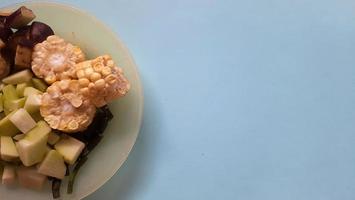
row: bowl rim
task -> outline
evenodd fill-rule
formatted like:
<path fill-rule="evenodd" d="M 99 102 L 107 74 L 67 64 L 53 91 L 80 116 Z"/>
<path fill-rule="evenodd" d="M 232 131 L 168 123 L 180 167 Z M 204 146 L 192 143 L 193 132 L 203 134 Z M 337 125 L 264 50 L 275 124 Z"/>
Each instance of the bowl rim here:
<path fill-rule="evenodd" d="M 138 106 L 139 106 L 138 111 L 138 123 L 136 132 L 133 140 L 133 144 L 128 151 L 124 158 L 122 163 L 117 162 L 117 163 L 106 176 L 102 179 L 103 181 L 94 185 L 88 192 L 77 195 L 79 199 L 83 199 L 87 197 L 92 194 L 100 188 L 112 178 L 124 164 L 127 160 L 130 153 L 134 147 L 139 134 L 141 129 L 143 117 L 144 105 L 144 97 L 143 88 L 138 67 L 133 57 L 129 50 L 121 39 L 118 33 L 114 31 L 107 25 L 103 22 L 98 19 L 95 15 L 86 10 L 77 7 L 69 3 L 57 2 L 41 0 L 38 1 L 32 0 L 29 1 L 24 1 L 17 3 L 6 4 L 2 9 L 5 9 L 14 7 L 19 6 L 24 4 L 29 5 L 41 5 L 45 4 L 48 6 L 57 6 L 62 8 L 68 10 L 79 13 L 86 16 L 96 24 L 102 28 L 106 32 L 114 39 L 113 42 L 117 45 L 121 46 L 127 54 L 128 63 L 130 63 L 130 67 L 133 67 L 134 75 L 137 81 L 137 88 L 138 97 L 140 100 Z"/>

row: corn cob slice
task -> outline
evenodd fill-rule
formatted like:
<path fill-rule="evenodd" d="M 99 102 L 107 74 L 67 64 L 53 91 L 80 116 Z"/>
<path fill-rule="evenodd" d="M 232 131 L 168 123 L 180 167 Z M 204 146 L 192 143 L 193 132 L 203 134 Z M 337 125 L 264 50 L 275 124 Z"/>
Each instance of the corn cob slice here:
<path fill-rule="evenodd" d="M 76 75 L 81 88 L 81 93 L 88 97 L 92 102 L 95 106 L 100 107 L 104 106 L 111 101 L 126 94 L 130 88 L 130 84 L 124 76 L 121 68 L 117 67 L 111 57 L 107 55 L 103 55 L 105 56 L 100 56 L 92 60 L 85 61 L 77 64 L 76 67 Z"/>
<path fill-rule="evenodd" d="M 53 35 L 48 37 L 45 41 L 36 45 L 32 57 L 32 69 L 36 76 L 44 79 L 47 83 L 51 84 L 56 81 L 73 78 L 75 75 L 75 69 L 74 67 L 76 63 L 80 62 L 85 60 L 85 57 L 81 49 L 65 41 L 61 38 L 55 35 Z"/>
<path fill-rule="evenodd" d="M 43 95 L 42 98 L 42 103 L 40 107 L 40 112 L 51 128 L 60 130 L 68 133 L 81 131 L 86 129 L 88 125 L 92 122 L 96 110 L 95 106 L 91 103 L 89 99 L 85 98 L 80 92 L 80 86 L 77 80 L 61 80 L 63 81 L 58 81 L 51 85 Z"/>

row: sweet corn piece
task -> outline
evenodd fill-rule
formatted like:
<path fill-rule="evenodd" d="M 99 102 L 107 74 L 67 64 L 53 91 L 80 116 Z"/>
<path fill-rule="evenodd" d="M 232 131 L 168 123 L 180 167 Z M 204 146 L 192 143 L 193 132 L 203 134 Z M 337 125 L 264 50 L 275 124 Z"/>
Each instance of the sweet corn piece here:
<path fill-rule="evenodd" d="M 105 105 L 116 98 L 124 96 L 128 91 L 130 89 L 130 85 L 128 81 L 124 76 L 121 68 L 117 67 L 112 59 L 109 55 L 103 55 L 91 60 L 86 61 L 76 64 L 76 77 L 81 87 L 81 93 L 88 97 L 97 107 L 101 107 Z"/>
<path fill-rule="evenodd" d="M 75 75 L 75 64 L 81 62 L 85 60 L 85 55 L 78 46 L 74 46 L 58 36 L 52 35 L 47 38 L 44 42 L 38 44 L 34 47 L 34 51 L 32 57 L 32 69 L 36 76 L 44 79 L 48 84 L 52 84 L 56 81 L 73 78 Z"/>
<path fill-rule="evenodd" d="M 61 80 L 63 81 L 58 81 L 51 85 L 43 95 L 42 98 L 42 103 L 40 107 L 40 112 L 44 119 L 50 126 L 51 128 L 56 129 L 69 133 L 81 131 L 86 129 L 88 125 L 92 122 L 96 110 L 95 106 L 91 103 L 89 99 L 85 98 L 80 92 L 80 86 L 78 80 Z"/>

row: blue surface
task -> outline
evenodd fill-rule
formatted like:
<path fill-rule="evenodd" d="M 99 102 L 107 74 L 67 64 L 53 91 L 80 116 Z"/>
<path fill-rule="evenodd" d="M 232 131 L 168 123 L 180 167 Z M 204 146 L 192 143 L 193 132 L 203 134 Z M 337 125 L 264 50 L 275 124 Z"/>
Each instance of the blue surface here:
<path fill-rule="evenodd" d="M 118 173 L 103 187 L 86 200 L 128 200 L 187 199 L 298 200 L 355 200 L 355 11 L 355 2 L 350 0 L 271 0 L 267 1 L 257 0 L 244 1 L 190 0 L 169 1 L 159 0 L 119 0 L 104 1 L 66 0 L 73 4 L 94 14 L 118 33 L 131 51 L 140 69 L 145 91 L 145 110 L 143 127 L 135 147 L 128 160 Z M 0 5 L 7 5 L 15 0 L 2 0 Z"/>

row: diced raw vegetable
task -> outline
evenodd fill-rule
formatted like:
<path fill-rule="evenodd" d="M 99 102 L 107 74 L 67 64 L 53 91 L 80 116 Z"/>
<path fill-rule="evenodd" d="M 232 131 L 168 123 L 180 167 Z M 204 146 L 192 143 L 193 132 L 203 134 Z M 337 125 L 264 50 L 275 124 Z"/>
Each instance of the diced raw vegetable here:
<path fill-rule="evenodd" d="M 0 11 L 0 16 L 2 17 L 6 17 L 12 14 L 12 12 L 8 11 L 2 11 L 4 10 Z"/>
<path fill-rule="evenodd" d="M 9 74 L 10 70 L 10 65 L 8 61 L 6 60 L 4 56 L 0 54 L 0 79 L 4 78 L 5 77 Z"/>
<path fill-rule="evenodd" d="M 25 136 L 25 134 L 18 134 L 14 136 L 13 139 L 17 141 L 18 141 L 24 138 Z"/>
<path fill-rule="evenodd" d="M 28 96 L 26 101 L 24 107 L 29 113 L 32 113 L 39 112 L 39 110 L 41 103 L 41 96 L 43 95 L 37 94 L 33 94 Z"/>
<path fill-rule="evenodd" d="M 31 87 L 33 86 L 32 81 L 29 81 L 29 82 L 17 84 L 16 86 L 16 90 L 18 97 L 24 97 L 24 91 L 26 87 Z"/>
<path fill-rule="evenodd" d="M 11 51 L 12 56 L 14 56 L 16 51 L 17 46 L 21 40 L 31 39 L 30 38 L 30 26 L 27 26 L 23 27 L 10 36 L 6 44 L 7 48 Z"/>
<path fill-rule="evenodd" d="M 32 82 L 35 88 L 41 91 L 41 92 L 45 92 L 48 86 L 47 85 L 42 79 L 36 78 L 32 78 Z"/>
<path fill-rule="evenodd" d="M 22 109 L 19 109 L 13 114 L 9 117 L 10 121 L 23 133 L 26 133 L 36 126 L 36 122 L 34 120 L 31 116 L 25 109 L 21 108 Z"/>
<path fill-rule="evenodd" d="M 31 71 L 27 69 L 28 70 L 24 70 L 11 75 L 3 79 L 2 82 L 3 82 L 7 84 L 16 84 L 25 83 L 32 80 L 33 75 Z"/>
<path fill-rule="evenodd" d="M 3 96 L 1 92 L 0 95 L 0 112 L 3 112 L 4 108 L 3 110 Z"/>
<path fill-rule="evenodd" d="M 10 15 L 7 17 L 6 18 L 6 24 L 10 27 L 16 29 L 18 29 L 22 27 L 27 25 L 30 22 L 36 17 L 34 13 L 29 9 L 24 6 L 21 6 L 20 8 L 15 11 Z"/>
<path fill-rule="evenodd" d="M 0 112 L 0 120 L 6 117 L 6 116 L 4 112 Z"/>
<path fill-rule="evenodd" d="M 6 26 L 3 22 L 0 22 L 0 39 L 4 42 L 6 42 L 10 36 L 11 34 L 12 36 L 13 32 L 10 27 Z"/>
<path fill-rule="evenodd" d="M 19 156 L 18 152 L 15 146 L 15 144 L 12 138 L 8 136 L 1 136 L 0 139 L 0 147 L 1 159 L 7 161 L 11 161 L 16 160 Z"/>
<path fill-rule="evenodd" d="M 21 99 L 9 100 L 5 100 L 4 103 L 4 109 L 5 115 L 7 115 L 12 112 L 18 109 L 23 107 L 25 103 L 26 99 L 27 98 L 19 98 Z"/>
<path fill-rule="evenodd" d="M 32 117 L 36 122 L 44 120 L 40 113 L 41 112 L 33 112 L 35 113 L 30 113 Z"/>
<path fill-rule="evenodd" d="M 47 177 L 46 176 L 39 173 L 37 171 L 35 167 L 22 167 L 24 166 L 17 168 L 17 173 L 19 182 L 21 186 L 33 189 L 37 189 L 38 190 L 42 189 L 43 186 L 47 179 Z"/>
<path fill-rule="evenodd" d="M 38 168 L 38 172 L 42 174 L 60 179 L 64 179 L 64 178 L 66 171 L 66 165 L 65 165 L 63 157 L 55 150 L 52 150 L 48 152 L 44 160 L 40 163 Z"/>
<path fill-rule="evenodd" d="M 38 163 L 42 161 L 46 152 L 47 141 L 49 133 L 50 133 L 51 129 L 46 122 L 42 121 L 38 121 L 37 126 L 27 133 L 25 138 L 17 142 L 16 145 L 17 148 L 22 162 L 25 166 L 30 166 L 34 164 Z"/>
<path fill-rule="evenodd" d="M 35 94 L 42 94 L 42 92 L 32 87 L 26 87 L 24 91 L 24 95 L 25 97 Z"/>
<path fill-rule="evenodd" d="M 3 172 L 2 179 L 2 184 L 7 185 L 7 186 L 14 185 L 16 182 L 16 176 L 15 169 L 14 167 L 9 165 L 5 165 Z"/>
<path fill-rule="evenodd" d="M 37 43 L 40 43 L 47 39 L 48 36 L 53 35 L 54 35 L 54 31 L 48 25 L 44 23 L 35 21 L 31 25 L 30 34 L 31 40 Z"/>
<path fill-rule="evenodd" d="M 63 156 L 66 163 L 70 164 L 74 164 L 77 159 L 82 151 L 84 149 L 85 145 L 84 143 L 72 137 L 68 136 L 64 137 L 60 140 L 60 141 L 55 144 L 54 148 Z"/>
<path fill-rule="evenodd" d="M 11 113 L 7 116 L 4 118 L 0 120 L 0 136 L 13 136 L 20 132 L 14 124 L 9 120 L 9 116 L 10 116 L 15 112 Z"/>
<path fill-rule="evenodd" d="M 19 98 L 16 91 L 15 87 L 12 85 L 8 85 L 4 86 L 2 90 L 3 92 L 3 98 L 4 102 L 6 100 L 14 100 Z"/>
<path fill-rule="evenodd" d="M 49 144 L 53 146 L 54 145 L 60 140 L 60 136 L 59 136 L 55 133 L 53 131 L 49 133 L 48 141 L 48 145 Z"/>
<path fill-rule="evenodd" d="M 20 41 L 17 47 L 15 57 L 15 65 L 16 69 L 23 69 L 30 68 L 31 66 L 32 57 L 33 45 L 34 45 L 31 41 L 27 40 L 20 40 Z"/>

